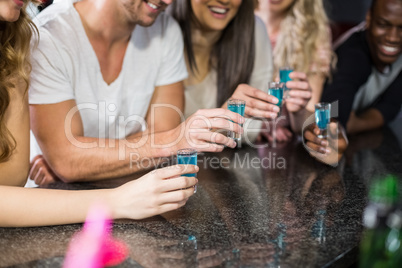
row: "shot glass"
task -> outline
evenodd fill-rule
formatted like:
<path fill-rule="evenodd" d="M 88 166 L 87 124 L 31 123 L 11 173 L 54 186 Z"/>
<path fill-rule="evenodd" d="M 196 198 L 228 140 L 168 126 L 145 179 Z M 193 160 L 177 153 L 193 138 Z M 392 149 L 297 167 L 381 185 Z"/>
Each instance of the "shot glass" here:
<path fill-rule="evenodd" d="M 228 102 L 228 109 L 233 112 L 240 114 L 242 116 L 244 116 L 246 102 L 244 100 L 234 99 L 229 99 Z M 241 146 L 241 134 L 239 134 L 235 132 L 230 131 L 228 135 L 228 137 L 229 137 L 235 140 L 238 146 Z M 239 124 L 242 126 L 243 126 L 243 124 Z"/>
<path fill-rule="evenodd" d="M 186 164 L 197 165 L 197 151 L 193 149 L 182 149 L 177 151 L 177 164 Z M 192 177 L 197 177 L 197 174 L 195 173 L 186 173 L 188 174 L 183 174 L 183 176 Z M 197 191 L 197 185 L 195 185 L 194 188 L 194 193 L 198 192 Z"/>
<path fill-rule="evenodd" d="M 330 118 L 331 104 L 322 102 L 320 103 L 315 104 L 315 122 L 318 127 L 320 131 L 320 132 L 318 136 L 320 138 L 327 138 L 327 126 L 330 122 Z"/>
<path fill-rule="evenodd" d="M 278 116 L 281 114 L 283 101 L 284 87 L 284 83 L 279 82 L 269 82 L 268 89 L 268 94 L 278 98 L 279 102 L 276 104 L 280 109 L 279 113 L 278 111 Z"/>
<path fill-rule="evenodd" d="M 283 67 L 279 69 L 279 72 L 280 82 L 284 83 L 284 98 L 288 98 L 289 97 L 289 93 L 290 89 L 286 87 L 286 83 L 289 81 L 293 81 L 292 80 L 289 76 L 290 73 L 294 71 L 292 68 L 288 67 Z"/>

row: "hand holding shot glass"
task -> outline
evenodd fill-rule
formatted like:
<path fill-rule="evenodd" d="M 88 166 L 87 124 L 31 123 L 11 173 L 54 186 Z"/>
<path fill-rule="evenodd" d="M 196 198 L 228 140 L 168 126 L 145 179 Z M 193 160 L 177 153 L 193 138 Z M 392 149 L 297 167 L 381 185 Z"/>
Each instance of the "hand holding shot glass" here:
<path fill-rule="evenodd" d="M 327 127 L 330 122 L 331 107 L 331 103 L 327 103 L 321 102 L 322 103 L 317 103 L 315 106 L 315 120 L 316 124 L 320 131 L 319 135 L 317 136 L 320 138 L 327 138 Z"/>
<path fill-rule="evenodd" d="M 227 105 L 228 109 L 233 112 L 240 114 L 242 116 L 244 116 L 245 109 L 246 103 L 244 100 L 234 99 L 229 99 Z M 230 131 L 228 136 L 235 140 L 238 145 L 242 144 L 241 143 L 241 134 Z M 243 124 L 239 124 L 242 126 L 243 126 Z"/>
<path fill-rule="evenodd" d="M 268 94 L 273 96 L 277 98 L 278 99 L 278 103 L 276 104 L 280 109 L 278 113 L 278 117 L 281 114 L 283 101 L 284 87 L 284 83 L 276 82 L 270 82 L 268 86 Z"/>
<path fill-rule="evenodd" d="M 189 148 L 190 149 L 182 149 L 177 151 L 177 164 L 188 164 L 197 166 L 197 151 Z M 188 174 L 183 174 L 183 176 L 190 177 L 197 177 L 197 174 L 195 173 L 186 173 Z M 195 185 L 194 188 L 194 193 L 196 193 L 197 189 L 197 185 Z"/>

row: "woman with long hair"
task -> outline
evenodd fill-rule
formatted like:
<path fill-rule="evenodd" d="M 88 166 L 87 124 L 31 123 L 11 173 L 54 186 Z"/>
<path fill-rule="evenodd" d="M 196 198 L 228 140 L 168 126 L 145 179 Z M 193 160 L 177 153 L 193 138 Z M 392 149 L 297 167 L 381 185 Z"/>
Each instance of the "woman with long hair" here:
<path fill-rule="evenodd" d="M 264 1 L 260 0 L 255 13 L 262 18 L 267 28 L 273 50 L 274 60 L 274 71 L 277 76 L 280 67 L 290 67 L 297 71 L 306 73 L 312 89 L 312 97 L 307 106 L 308 110 L 313 111 L 315 103 L 319 102 L 325 81 L 330 75 L 331 66 L 334 66 L 334 55 L 331 44 L 331 36 L 328 19 L 324 9 L 322 0 L 292 0 L 272 1 L 268 0 Z"/>
<path fill-rule="evenodd" d="M 268 36 L 262 21 L 254 16 L 254 2 L 250 0 L 231 0 L 227 1 L 205 0 L 176 0 L 167 11 L 179 22 L 184 38 L 186 60 L 189 77 L 185 82 L 186 89 L 185 93 L 186 97 L 185 116 L 189 115 L 198 109 L 220 107 L 226 108 L 227 99 L 232 98 L 246 100 L 245 114 L 250 117 L 275 118 L 279 109 L 275 104 L 278 100 L 264 92 L 268 86 L 268 82 L 272 80 L 272 55 Z M 304 107 L 310 97 L 309 86 L 305 79 L 301 78 L 300 83 L 292 85 L 296 93 L 289 98 L 286 104 L 291 112 L 291 116 L 296 116 Z"/>
<path fill-rule="evenodd" d="M 140 219 L 163 213 L 183 206 L 194 191 L 192 187 L 196 184 L 197 179 L 192 177 L 182 177 L 181 174 L 197 172 L 198 168 L 192 165 L 179 165 L 153 171 L 134 181 L 129 182 L 115 189 L 110 189 L 75 191 L 22 188 L 26 181 L 29 169 L 29 116 L 27 94 L 30 70 L 29 57 L 29 43 L 33 32 L 37 33 L 34 26 L 26 13 L 26 7 L 30 0 L 0 0 L 0 198 L 0 226 L 30 226 L 64 224 L 83 222 L 90 206 L 94 203 L 102 203 L 110 212 L 112 218 L 123 218 Z M 28 203 L 36 202 L 38 206 L 31 206 L 28 214 L 26 207 Z"/>

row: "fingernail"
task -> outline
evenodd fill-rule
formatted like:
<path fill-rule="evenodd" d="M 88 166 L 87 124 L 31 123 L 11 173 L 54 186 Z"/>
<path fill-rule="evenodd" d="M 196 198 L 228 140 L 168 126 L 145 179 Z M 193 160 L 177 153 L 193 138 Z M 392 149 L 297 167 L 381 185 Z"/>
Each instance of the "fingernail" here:
<path fill-rule="evenodd" d="M 326 153 L 328 153 L 328 155 L 331 151 L 331 149 L 330 148 L 326 148 Z"/>
<path fill-rule="evenodd" d="M 324 146 L 328 146 L 328 142 L 324 140 L 322 142 L 321 140 L 321 145 Z"/>
<path fill-rule="evenodd" d="M 326 149 L 322 147 L 320 147 L 319 150 L 320 153 L 325 154 L 326 153 Z"/>

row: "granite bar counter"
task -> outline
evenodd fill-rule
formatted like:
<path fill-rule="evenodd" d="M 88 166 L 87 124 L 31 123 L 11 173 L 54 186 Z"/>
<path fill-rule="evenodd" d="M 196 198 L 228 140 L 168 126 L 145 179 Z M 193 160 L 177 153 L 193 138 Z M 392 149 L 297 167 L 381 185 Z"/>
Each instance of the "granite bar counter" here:
<path fill-rule="evenodd" d="M 392 174 L 402 178 L 402 154 L 399 139 L 402 135 L 401 130 L 385 129 L 352 137 L 347 152 L 339 165 L 334 168 L 321 163 L 309 156 L 301 142 L 296 140 L 288 144 L 274 148 L 267 146 L 260 148 L 245 147 L 238 149 L 227 149 L 218 154 L 199 154 L 198 163 L 200 168 L 198 192 L 179 210 L 140 221 L 122 220 L 113 222 L 113 235 L 126 242 L 130 251 L 129 258 L 119 267 L 349 267 L 357 261 L 358 247 L 362 232 L 362 213 L 366 205 L 368 187 L 373 179 Z M 26 228 L 0 228 L 0 267 L 61 267 L 68 244 L 73 234 L 82 228 L 81 224 L 59 226 Z M 136 174 L 125 178 L 92 183 L 52 184 L 49 188 L 76 189 L 94 189 L 104 187 L 115 187 L 142 174 Z M 39 205 L 33 200 L 27 207 Z"/>

